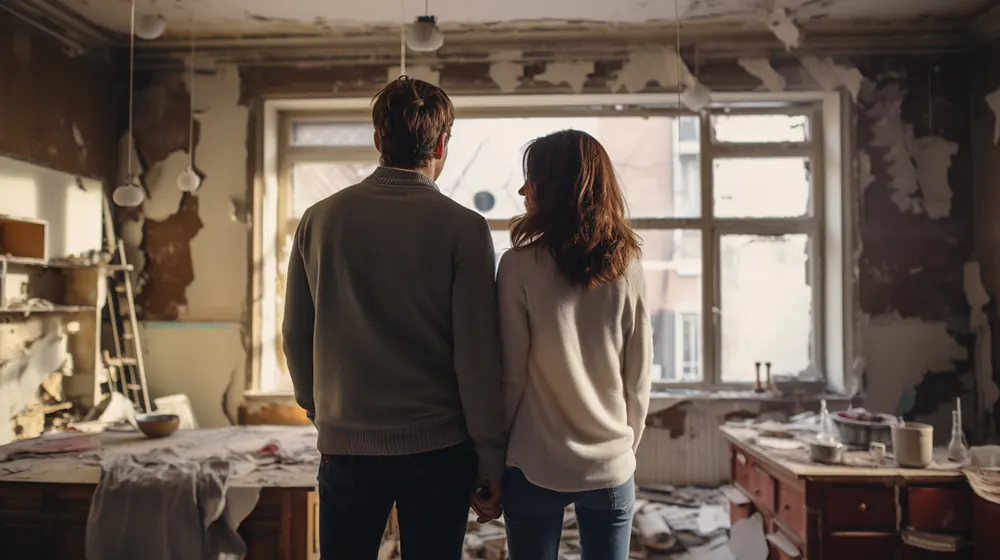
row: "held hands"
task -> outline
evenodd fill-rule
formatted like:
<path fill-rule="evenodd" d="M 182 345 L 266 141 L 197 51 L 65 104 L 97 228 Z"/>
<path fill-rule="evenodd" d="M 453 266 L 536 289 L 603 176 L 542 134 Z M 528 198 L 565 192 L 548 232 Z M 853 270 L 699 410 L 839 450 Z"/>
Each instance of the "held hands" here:
<path fill-rule="evenodd" d="M 477 521 L 482 524 L 498 518 L 502 515 L 502 509 L 501 505 L 502 495 L 501 483 L 499 479 L 488 479 L 478 481 L 475 492 L 470 497 L 470 505 L 479 517 Z"/>

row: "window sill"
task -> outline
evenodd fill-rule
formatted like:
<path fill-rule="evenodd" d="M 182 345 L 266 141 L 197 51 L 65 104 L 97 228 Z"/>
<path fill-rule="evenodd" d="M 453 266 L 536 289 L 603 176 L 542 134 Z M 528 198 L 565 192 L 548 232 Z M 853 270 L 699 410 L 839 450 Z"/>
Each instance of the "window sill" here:
<path fill-rule="evenodd" d="M 825 400 L 831 404 L 852 404 L 852 397 L 827 391 L 781 395 L 769 392 L 763 393 L 756 393 L 751 390 L 718 390 L 714 391 L 695 389 L 661 389 L 652 391 L 650 402 L 650 414 L 669 408 L 682 402 L 695 401 L 705 403 L 760 402 L 783 403 L 817 403 L 821 400 Z"/>

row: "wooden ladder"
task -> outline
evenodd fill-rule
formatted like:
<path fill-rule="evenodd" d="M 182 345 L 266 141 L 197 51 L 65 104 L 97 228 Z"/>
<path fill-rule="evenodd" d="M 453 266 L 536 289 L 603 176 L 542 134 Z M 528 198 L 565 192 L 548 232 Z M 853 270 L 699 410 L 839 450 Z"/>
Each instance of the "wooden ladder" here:
<path fill-rule="evenodd" d="M 107 302 L 106 309 L 111 329 L 114 354 L 104 349 L 103 358 L 109 372 L 108 392 L 120 392 L 131 400 L 138 412 L 145 413 L 152 412 L 146 379 L 132 284 L 123 241 L 118 239 L 107 275 Z"/>

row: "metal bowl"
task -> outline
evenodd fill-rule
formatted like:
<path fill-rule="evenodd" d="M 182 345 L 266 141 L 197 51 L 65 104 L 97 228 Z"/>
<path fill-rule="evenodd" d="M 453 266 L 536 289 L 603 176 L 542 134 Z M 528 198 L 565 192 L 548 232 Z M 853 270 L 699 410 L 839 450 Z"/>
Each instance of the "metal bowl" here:
<path fill-rule="evenodd" d="M 854 419 L 845 416 L 840 412 L 830 414 L 832 419 L 837 428 L 841 442 L 847 446 L 854 448 L 869 449 L 872 442 L 880 442 L 891 448 L 892 444 L 891 427 L 898 422 L 895 417 L 885 414 L 876 414 L 882 418 L 882 422 L 874 422 Z"/>
<path fill-rule="evenodd" d="M 837 464 L 842 463 L 844 452 L 846 448 L 842 443 L 828 443 L 817 440 L 810 440 L 808 443 L 810 451 L 810 459 L 815 462 L 830 464 Z"/>

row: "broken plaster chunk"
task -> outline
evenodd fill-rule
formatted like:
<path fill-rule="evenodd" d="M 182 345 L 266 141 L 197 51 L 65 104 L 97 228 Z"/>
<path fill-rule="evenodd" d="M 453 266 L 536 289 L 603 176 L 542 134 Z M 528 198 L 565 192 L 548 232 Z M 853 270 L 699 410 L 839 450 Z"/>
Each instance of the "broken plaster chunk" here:
<path fill-rule="evenodd" d="M 523 65 L 514 61 L 521 59 L 523 54 L 519 51 L 504 51 L 497 54 L 497 61 L 491 64 L 489 70 L 489 76 L 497 85 L 503 93 L 510 93 L 515 91 L 519 85 L 524 73 Z"/>
<path fill-rule="evenodd" d="M 785 90 L 787 86 L 787 82 L 784 77 L 775 70 L 770 61 L 766 58 L 751 58 L 745 57 L 737 60 L 739 65 L 750 74 L 760 80 L 765 90 L 772 92 L 781 92 Z"/>
<path fill-rule="evenodd" d="M 665 47 L 635 49 L 630 53 L 628 59 L 611 84 L 611 91 L 616 94 L 623 85 L 628 93 L 638 93 L 645 89 L 650 82 L 655 82 L 665 89 L 675 88 L 679 89 L 685 86 L 693 87 L 696 81 L 690 70 L 675 50 Z"/>
<path fill-rule="evenodd" d="M 699 112 L 711 103 L 711 94 L 710 90 L 693 77 L 693 85 L 685 87 L 681 95 L 681 101 L 686 108 L 694 112 Z"/>
<path fill-rule="evenodd" d="M 794 19 L 791 11 L 785 7 L 777 7 L 769 13 L 767 20 L 767 27 L 784 46 L 790 51 L 801 46 L 802 40 L 802 34 L 800 29 Z"/>

